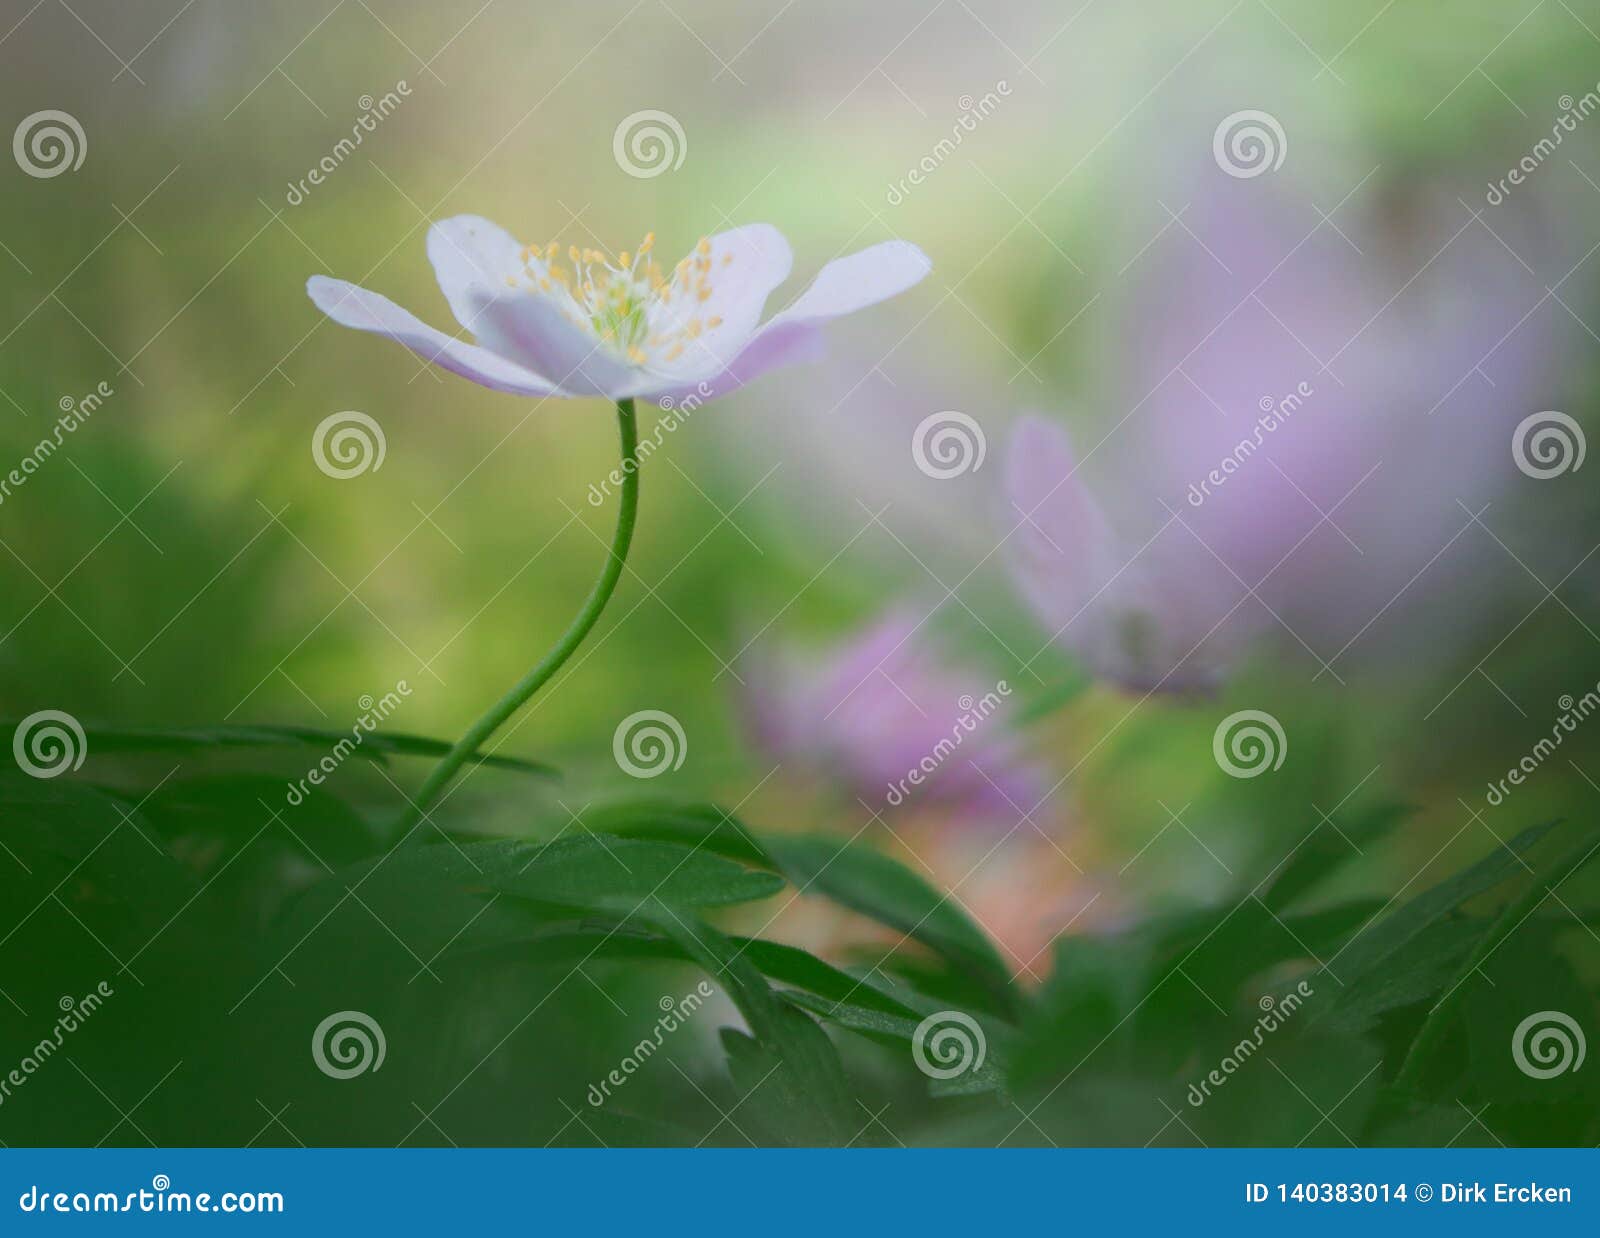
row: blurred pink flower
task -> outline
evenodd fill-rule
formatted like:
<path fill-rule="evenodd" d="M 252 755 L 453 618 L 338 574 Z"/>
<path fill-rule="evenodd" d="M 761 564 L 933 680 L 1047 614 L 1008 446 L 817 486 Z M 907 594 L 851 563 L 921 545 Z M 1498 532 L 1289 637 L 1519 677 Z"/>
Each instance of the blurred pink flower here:
<path fill-rule="evenodd" d="M 1213 686 L 1247 628 L 1244 623 L 1228 625 L 1243 591 L 1230 590 L 1210 557 L 1175 540 L 1157 540 L 1145 546 L 1117 535 L 1082 478 L 1066 430 L 1032 415 L 1018 423 L 1008 443 L 1003 484 L 1010 507 L 1001 518 L 1015 529 L 1007 540 L 1008 560 L 1021 593 L 1057 642 L 1080 658 L 1091 673 L 1139 692 L 1180 691 Z"/>
<path fill-rule="evenodd" d="M 1474 631 L 1481 605 L 1521 571 L 1472 516 L 1526 480 L 1513 465 L 1513 430 L 1531 412 L 1560 405 L 1564 327 L 1561 309 L 1545 290 L 1567 271 L 1561 245 L 1531 201 L 1518 212 L 1479 216 L 1441 186 L 1421 180 L 1364 183 L 1330 220 L 1310 202 L 1260 180 L 1235 180 L 1210 167 L 1186 189 L 1184 218 L 1143 257 L 1143 278 L 1114 330 L 1122 350 L 1110 402 L 1076 460 L 1063 433 L 1037 424 L 1021 429 L 1010 453 L 1007 520 L 1019 583 L 1039 617 L 1098 672 L 1135 688 L 1195 686 L 1213 678 L 1248 642 L 1267 636 L 1337 674 L 1348 661 L 1446 656 Z"/>
<path fill-rule="evenodd" d="M 910 611 L 897 611 L 829 649 L 801 654 L 791 650 L 757 661 L 748 676 L 744 702 L 758 740 L 774 757 L 859 798 L 874 811 L 888 813 L 905 804 L 920 810 L 938 807 L 995 827 L 1010 828 L 1035 807 L 1047 785 L 1040 770 L 1024 759 L 1007 727 L 1014 687 L 1006 680 L 987 677 L 979 667 L 952 661 Z"/>
<path fill-rule="evenodd" d="M 314 275 L 306 287 L 313 302 L 339 324 L 389 337 L 428 360 L 483 386 L 519 395 L 681 400 L 693 394 L 702 400 L 728 393 L 770 369 L 812 356 L 822 323 L 894 296 L 919 282 L 932 267 L 925 255 L 908 241 L 884 242 L 825 265 L 805 293 L 758 328 L 767 297 L 791 273 L 792 253 L 784 236 L 768 224 L 751 224 L 704 239 L 669 273 L 661 273 L 650 257 L 653 233 L 635 251 L 611 257 L 597 250 L 569 248 L 570 268 L 561 264 L 557 245 L 525 247 L 490 220 L 460 215 L 431 226 L 426 247 L 441 289 L 457 321 L 479 341 L 470 344 L 427 325 L 383 296 L 341 280 Z"/>

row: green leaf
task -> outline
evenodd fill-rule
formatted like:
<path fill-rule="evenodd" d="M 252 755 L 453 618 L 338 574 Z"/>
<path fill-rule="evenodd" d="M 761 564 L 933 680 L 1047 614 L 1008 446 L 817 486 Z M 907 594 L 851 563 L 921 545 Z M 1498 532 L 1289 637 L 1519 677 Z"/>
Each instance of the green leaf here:
<path fill-rule="evenodd" d="M 1581 1140 L 1583 1122 L 1594 1117 L 1600 1097 L 1600 1071 L 1569 1068 L 1576 1063 L 1577 1038 L 1551 1011 L 1574 1021 L 1585 1039 L 1585 1053 L 1598 1042 L 1596 1004 L 1559 951 L 1552 926 L 1532 923 L 1483 962 L 1483 975 L 1473 974 L 1463 981 L 1462 1017 L 1468 1048 L 1468 1066 L 1462 1080 L 1475 1100 L 1534 1107 L 1539 1112 L 1525 1141 L 1571 1146 Z M 1513 1043 L 1535 1070 L 1553 1071 L 1547 1079 L 1531 1075 L 1518 1066 Z M 1573 1109 L 1571 1117 L 1548 1112 L 1557 1105 Z M 1558 1130 L 1558 1117 L 1567 1117 L 1567 1130 Z M 1565 1060 L 1567 1071 L 1556 1069 Z"/>
<path fill-rule="evenodd" d="M 755 965 L 735 943 L 704 923 L 689 922 L 661 901 L 653 899 L 642 914 L 705 968 L 714 982 L 725 985 L 750 1027 L 753 1037 L 725 1028 L 722 1036 L 736 1087 L 741 1093 L 738 1110 L 759 1118 L 769 1137 L 786 1144 L 812 1145 L 842 1143 L 859 1123 L 853 1123 L 851 1092 L 834 1046 L 819 1026 L 806 1014 L 778 998 Z"/>
<path fill-rule="evenodd" d="M 250 845 L 264 827 L 273 840 L 286 840 L 310 863 L 336 865 L 352 863 L 372 854 L 379 842 L 377 834 L 350 806 L 324 789 L 312 787 L 296 805 L 287 803 L 283 779 L 268 775 L 243 773 L 167 779 L 140 801 L 140 811 L 157 831 L 170 838 L 222 840 L 230 851 Z"/>
<path fill-rule="evenodd" d="M 458 951 L 532 939 L 549 920 L 592 913 L 613 925 L 651 898 L 683 908 L 720 906 L 767 897 L 783 887 L 780 877 L 677 844 L 583 834 L 539 844 L 516 839 L 398 849 L 339 872 L 302 896 L 282 930 L 289 944 L 302 940 L 342 907 L 349 907 L 356 929 L 380 942 L 393 940 L 373 919 L 388 927 L 417 956 L 427 960 L 447 949 Z"/>
<path fill-rule="evenodd" d="M 1265 905 L 1280 911 L 1321 882 L 1356 855 L 1360 846 L 1386 836 L 1411 811 L 1408 806 L 1398 803 L 1381 803 L 1361 813 L 1345 813 L 1352 820 L 1342 826 L 1322 821 L 1312 829 L 1256 890 Z"/>
<path fill-rule="evenodd" d="M 934 950 L 983 987 L 1007 1015 L 1013 1015 L 1021 1005 L 1009 971 L 993 945 L 946 893 L 942 895 L 910 869 L 866 845 L 821 836 L 781 835 L 768 838 L 765 844 L 786 877 L 800 890 L 813 890 L 901 932 Z"/>
<path fill-rule="evenodd" d="M 653 898 L 674 908 L 722 906 L 770 897 L 784 887 L 780 878 L 680 844 L 588 834 L 566 837 L 543 845 L 512 841 L 470 844 L 460 849 L 462 861 L 473 867 L 484 884 L 528 900 L 567 907 L 611 910 Z M 436 845 L 424 851 L 457 851 Z M 458 864 L 455 871 L 467 876 Z"/>
<path fill-rule="evenodd" d="M 358 729 L 339 731 L 297 726 L 220 725 L 194 728 L 86 728 L 90 753 L 178 751 L 218 747 L 307 747 L 329 749 L 345 744 L 347 756 L 383 762 L 388 756 L 440 757 L 451 749 L 450 742 L 398 732 L 366 732 Z M 545 777 L 560 776 L 552 766 L 513 757 L 479 753 L 470 760 L 491 767 L 517 770 Z M 13 729 L 15 722 L 0 724 Z"/>
<path fill-rule="evenodd" d="M 915 1017 L 915 1012 L 909 1002 L 917 1000 L 907 990 L 897 994 L 887 991 L 879 981 L 850 974 L 794 946 L 759 939 L 734 937 L 733 940 L 768 978 L 806 991 L 830 1002 L 848 1002 L 884 1013 Z"/>
<path fill-rule="evenodd" d="M 1336 973 L 1346 984 L 1380 967 L 1393 966 L 1399 954 L 1429 926 L 1460 908 L 1465 903 L 1527 869 L 1526 856 L 1554 825 L 1547 823 L 1532 827 L 1466 869 L 1455 874 L 1359 932 L 1333 962 Z"/>
<path fill-rule="evenodd" d="M 802 892 L 819 894 L 897 930 L 935 951 L 978 986 L 987 1004 L 1010 1018 L 1021 1006 L 1010 972 L 992 944 L 948 894 L 942 894 L 905 866 L 870 846 L 824 835 L 768 834 L 759 838 L 738 819 L 714 806 L 677 804 L 649 799 L 618 802 L 585 811 L 585 825 L 635 837 L 665 838 L 777 870 Z"/>
<path fill-rule="evenodd" d="M 1332 1007 L 1313 1017 L 1312 1022 L 1332 1033 L 1362 1033 L 1371 1027 L 1388 1012 L 1423 1001 L 1445 988 L 1461 964 L 1488 930 L 1489 921 L 1478 917 L 1447 916 L 1424 927 L 1408 943 L 1402 956 L 1403 966 L 1373 969 L 1353 978 L 1337 991 Z M 1342 975 L 1343 969 L 1336 962 L 1334 970 Z"/>
<path fill-rule="evenodd" d="M 932 1010 L 926 1015 L 896 1014 L 850 1002 L 831 1001 L 813 994 L 790 990 L 782 994 L 784 999 L 824 1020 L 872 1039 L 905 1050 L 909 1062 L 917 1062 L 912 1049 L 925 1022 L 929 1025 L 924 1042 L 951 1023 L 939 1017 L 953 1012 Z M 967 1095 L 1004 1092 L 1007 1067 L 997 1028 L 974 1019 L 982 1030 L 983 1062 L 945 1079 L 932 1077 L 930 1091 L 936 1096 Z M 954 1029 L 967 1046 L 974 1043 L 968 1028 Z M 976 1056 L 963 1048 L 960 1061 L 976 1061 Z"/>
<path fill-rule="evenodd" d="M 681 802 L 650 797 L 640 797 L 586 806 L 579 816 L 585 828 L 598 833 L 659 839 L 703 848 L 716 854 L 769 868 L 777 867 L 770 853 L 741 821 L 713 805 Z"/>
<path fill-rule="evenodd" d="M 1463 965 L 1462 970 L 1431 1011 L 1409 1052 L 1396 1079 L 1396 1087 L 1416 1086 L 1429 1064 L 1429 1054 L 1446 1034 L 1462 995 L 1464 983 L 1475 973 L 1481 973 L 1483 965 L 1513 934 L 1523 929 L 1529 918 L 1567 879 L 1587 865 L 1600 851 L 1600 840 L 1587 832 L 1581 841 L 1549 873 L 1537 875 L 1530 888 L 1504 909 Z M 1535 925 L 1532 932 L 1542 931 Z"/>

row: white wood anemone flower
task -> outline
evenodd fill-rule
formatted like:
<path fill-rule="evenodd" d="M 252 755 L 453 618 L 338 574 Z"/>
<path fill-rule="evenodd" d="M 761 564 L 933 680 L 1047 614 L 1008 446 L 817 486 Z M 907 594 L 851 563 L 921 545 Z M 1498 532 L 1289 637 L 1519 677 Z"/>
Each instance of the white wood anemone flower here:
<path fill-rule="evenodd" d="M 790 275 L 793 254 L 784 236 L 770 224 L 749 224 L 704 239 L 669 272 L 653 260 L 654 235 L 647 235 L 635 251 L 610 255 L 590 248 L 523 245 L 492 221 L 465 214 L 432 225 L 426 247 L 442 291 L 458 323 L 478 341 L 472 344 L 432 327 L 378 293 L 326 276 L 312 276 L 306 288 L 316 306 L 341 325 L 387 336 L 429 361 L 485 387 L 518 395 L 678 401 L 692 395 L 703 401 L 728 393 L 773 368 L 814 358 L 824 322 L 874 304 L 915 286 L 932 268 L 919 247 L 896 239 L 827 263 L 808 288 L 782 311 L 760 324 L 767 297 Z"/>

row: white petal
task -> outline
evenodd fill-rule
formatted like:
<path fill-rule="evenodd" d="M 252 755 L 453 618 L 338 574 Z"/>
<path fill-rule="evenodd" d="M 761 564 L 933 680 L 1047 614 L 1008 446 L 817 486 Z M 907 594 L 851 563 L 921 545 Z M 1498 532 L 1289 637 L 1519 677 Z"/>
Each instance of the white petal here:
<path fill-rule="evenodd" d="M 522 271 L 521 244 L 506 231 L 485 218 L 472 215 L 462 215 L 434 223 L 427 235 L 427 252 L 438 282 L 458 323 L 477 335 L 477 327 L 471 319 L 472 309 L 469 294 L 475 291 L 492 295 L 505 289 L 507 277 L 518 275 Z"/>
<path fill-rule="evenodd" d="M 758 222 L 721 233 L 708 239 L 708 268 L 703 278 L 711 291 L 703 302 L 694 293 L 699 277 L 691 278 L 687 290 L 673 283 L 672 300 L 652 317 L 652 331 L 685 324 L 692 318 L 707 324 L 713 317 L 721 320 L 717 327 L 704 327 L 674 363 L 657 363 L 662 372 L 684 375 L 702 375 L 727 369 L 756 329 L 769 294 L 787 278 L 792 268 L 792 250 L 783 235 L 771 225 Z M 700 256 L 691 252 L 688 262 Z"/>
<path fill-rule="evenodd" d="M 917 246 L 905 241 L 888 241 L 826 264 L 805 292 L 771 321 L 769 327 L 781 322 L 818 321 L 847 314 L 887 299 L 915 285 L 931 271 L 931 262 Z"/>
<path fill-rule="evenodd" d="M 796 301 L 743 340 L 731 360 L 706 368 L 704 355 L 690 348 L 675 366 L 652 362 L 649 376 L 641 379 L 632 393 L 653 398 L 680 398 L 708 385 L 721 395 L 778 366 L 813 360 L 821 347 L 814 328 L 827 320 L 882 301 L 916 284 L 931 271 L 931 263 L 918 247 L 900 240 L 872 246 L 855 254 L 828 263 Z"/>
<path fill-rule="evenodd" d="M 537 396 L 564 394 L 538 375 L 483 348 L 453 338 L 425 323 L 383 296 L 341 280 L 316 275 L 308 281 L 307 291 L 314 303 L 335 322 L 348 327 L 383 335 L 400 343 L 428 361 L 489 388 L 520 395 Z"/>
<path fill-rule="evenodd" d="M 485 346 L 504 357 L 548 376 L 569 394 L 622 398 L 638 381 L 639 369 L 623 360 L 592 333 L 570 319 L 553 298 L 535 292 L 515 291 L 502 287 L 497 295 L 474 290 L 466 298 L 476 334 Z"/>
<path fill-rule="evenodd" d="M 822 333 L 811 323 L 791 323 L 760 331 L 750 339 L 731 364 L 723 370 L 692 380 L 653 371 L 641 375 L 627 394 L 652 401 L 667 407 L 702 403 L 729 393 L 772 369 L 816 360 L 822 351 Z"/>

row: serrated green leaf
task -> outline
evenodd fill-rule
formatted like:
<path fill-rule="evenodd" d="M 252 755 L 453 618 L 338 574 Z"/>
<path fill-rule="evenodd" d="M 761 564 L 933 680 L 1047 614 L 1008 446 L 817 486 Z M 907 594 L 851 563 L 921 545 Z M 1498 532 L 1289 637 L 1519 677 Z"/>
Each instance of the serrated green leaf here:
<path fill-rule="evenodd" d="M 1009 972 L 994 946 L 947 894 L 942 894 L 905 866 L 868 846 L 821 836 L 779 835 L 765 841 L 779 868 L 797 888 L 814 891 L 906 934 L 937 952 L 985 989 L 1006 1014 L 1014 1014 L 1021 1006 Z"/>
<path fill-rule="evenodd" d="M 726 986 L 754 1036 L 746 1036 L 734 1029 L 723 1029 L 723 1041 L 729 1053 L 730 1068 L 742 1096 L 739 1109 L 770 1115 L 763 1124 L 771 1137 L 784 1144 L 834 1144 L 849 1139 L 852 1117 L 851 1092 L 834 1046 L 814 1020 L 777 996 L 741 947 L 704 923 L 687 921 L 679 912 L 655 899 L 640 914 L 704 966 L 713 981 Z"/>
<path fill-rule="evenodd" d="M 1552 822 L 1531 827 L 1469 867 L 1449 877 L 1356 933 L 1337 958 L 1330 961 L 1346 984 L 1379 967 L 1387 966 L 1430 924 L 1519 873 L 1527 872 L 1526 854 L 1554 827 Z"/>
<path fill-rule="evenodd" d="M 1479 917 L 1453 916 L 1433 921 L 1411 938 L 1403 953 L 1403 966 L 1373 969 L 1354 977 L 1336 991 L 1332 1006 L 1313 1017 L 1312 1022 L 1328 1031 L 1357 1034 L 1368 1030 L 1380 1017 L 1393 1010 L 1425 1001 L 1445 988 L 1461 964 L 1488 930 L 1489 921 Z"/>
<path fill-rule="evenodd" d="M 630 836 L 667 838 L 777 870 L 799 889 L 821 895 L 895 929 L 935 951 L 980 988 L 986 1004 L 1011 1017 L 1021 1006 L 1010 972 L 993 945 L 948 895 L 940 893 L 903 864 L 867 845 L 822 835 L 772 834 L 758 836 L 734 816 L 712 806 L 645 800 L 620 802 L 586 810 L 584 821 Z"/>

